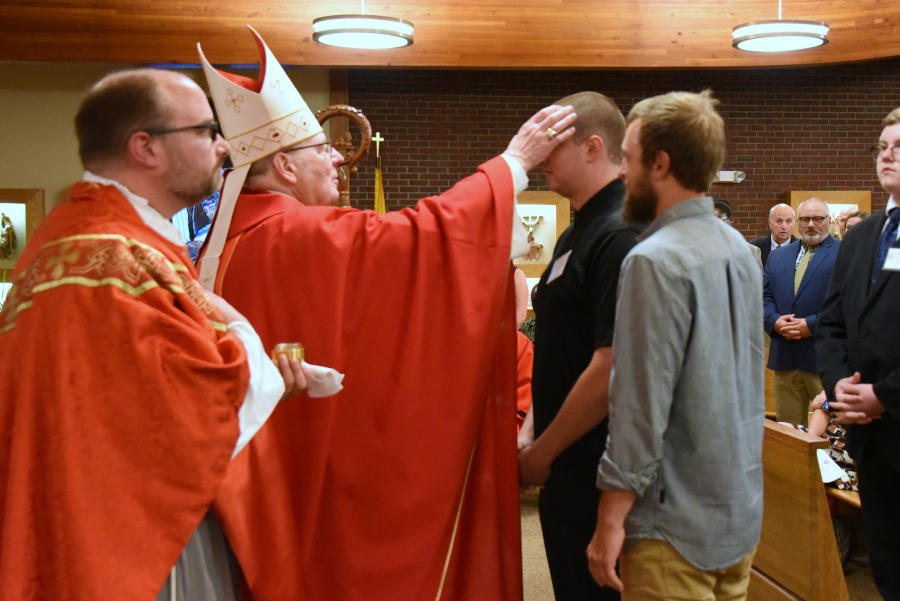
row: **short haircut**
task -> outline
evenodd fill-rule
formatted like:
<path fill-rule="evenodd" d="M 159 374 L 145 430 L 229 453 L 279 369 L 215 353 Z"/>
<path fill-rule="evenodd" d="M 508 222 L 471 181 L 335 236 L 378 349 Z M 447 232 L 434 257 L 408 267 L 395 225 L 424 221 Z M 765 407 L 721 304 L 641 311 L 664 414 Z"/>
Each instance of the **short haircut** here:
<path fill-rule="evenodd" d="M 900 123 L 900 107 L 892 111 L 884 118 L 883 123 L 884 126 L 888 126 Z"/>
<path fill-rule="evenodd" d="M 276 150 L 252 163 L 246 177 L 249 178 L 265 175 L 270 171 L 273 165 L 275 156 L 280 153 L 285 153 L 294 150 L 298 150 L 304 146 L 301 146 L 306 139 Z"/>
<path fill-rule="evenodd" d="M 284 148 L 266 156 L 252 163 L 247 173 L 247 178 L 249 178 L 264 175 L 270 170 L 274 161 L 274 156 L 279 152 L 283 152 Z"/>
<path fill-rule="evenodd" d="M 639 139 L 642 149 L 642 163 L 649 168 L 660 151 L 667 152 L 670 160 L 670 171 L 677 181 L 688 190 L 707 191 L 720 168 L 725 158 L 725 143 L 724 122 L 716 110 L 719 103 L 713 98 L 710 89 L 701 93 L 673 92 L 643 100 L 634 106 L 628 116 L 628 124 L 637 119 L 641 120 Z"/>
<path fill-rule="evenodd" d="M 83 166 L 88 169 L 99 163 L 117 160 L 125 155 L 129 137 L 136 132 L 148 129 L 164 128 L 172 113 L 158 78 L 159 70 L 144 69 L 118 72 L 108 75 L 95 84 L 84 99 L 75 117 L 75 125 L 79 146 L 79 153 Z"/>
<path fill-rule="evenodd" d="M 717 209 L 726 215 L 726 217 L 731 218 L 733 217 L 733 211 L 730 205 L 727 201 L 721 200 L 714 200 L 714 208 Z"/>
<path fill-rule="evenodd" d="M 801 202 L 798 206 L 797 213 L 799 213 L 800 209 L 808 202 L 813 201 L 821 203 L 824 205 L 827 215 L 830 216 L 830 208 L 826 201 L 816 197 L 810 197 Z"/>
<path fill-rule="evenodd" d="M 864 211 L 857 211 L 848 215 L 847 220 L 851 218 L 857 217 L 861 219 L 865 219 L 869 217 L 870 215 L 868 212 Z"/>
<path fill-rule="evenodd" d="M 791 206 L 784 203 L 780 203 L 770 208 L 768 215 L 768 219 L 771 220 L 775 209 L 780 207 L 784 207 L 790 209 L 794 218 L 796 218 L 796 212 Z"/>
<path fill-rule="evenodd" d="M 554 104 L 562 106 L 572 106 L 577 116 L 574 126 L 575 130 L 573 141 L 577 144 L 583 144 L 590 136 L 598 135 L 603 141 L 611 161 L 617 164 L 622 162 L 622 143 L 624 138 L 626 126 L 624 116 L 613 100 L 604 95 L 594 92 L 580 92 L 561 99 Z"/>

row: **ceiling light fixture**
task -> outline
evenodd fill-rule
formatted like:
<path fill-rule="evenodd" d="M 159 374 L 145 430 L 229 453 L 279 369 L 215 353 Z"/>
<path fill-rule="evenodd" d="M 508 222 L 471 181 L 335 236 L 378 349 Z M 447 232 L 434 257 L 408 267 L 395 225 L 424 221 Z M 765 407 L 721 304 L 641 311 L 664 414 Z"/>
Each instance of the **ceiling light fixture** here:
<path fill-rule="evenodd" d="M 739 25 L 733 29 L 733 47 L 740 50 L 756 52 L 781 52 L 801 50 L 817 47 L 828 43 L 829 26 L 825 23 L 819 22 L 788 20 L 782 20 L 782 11 L 781 0 L 779 0 L 779 7 L 778 20 L 752 22 Z"/>
<path fill-rule="evenodd" d="M 313 40 L 326 45 L 346 48 L 363 49 L 387 49 L 404 47 L 412 44 L 414 27 L 412 22 L 399 18 L 373 15 L 365 9 L 364 0 L 361 0 L 361 15 L 336 15 L 323 17 L 313 20 Z"/>

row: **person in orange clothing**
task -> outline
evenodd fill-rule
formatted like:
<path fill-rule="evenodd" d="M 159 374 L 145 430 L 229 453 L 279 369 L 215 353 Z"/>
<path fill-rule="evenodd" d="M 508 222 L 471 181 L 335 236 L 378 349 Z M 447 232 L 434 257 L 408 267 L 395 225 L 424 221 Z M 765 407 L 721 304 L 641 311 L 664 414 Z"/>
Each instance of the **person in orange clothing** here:
<path fill-rule="evenodd" d="M 305 376 L 298 362 L 275 370 L 252 327 L 229 304 L 203 290 L 177 231 L 167 220 L 174 212 L 201 200 L 218 186 L 227 146 L 218 134 L 204 93 L 192 80 L 173 72 L 144 70 L 116 73 L 100 81 L 88 94 L 75 117 L 80 154 L 87 173 L 34 233 L 15 267 L 13 285 L 0 314 L 0 533 L 0 598 L 21 601 L 65 600 L 106 601 L 167 599 L 173 589 L 184 599 L 233 599 L 235 593 L 224 539 L 208 512 L 232 459 L 263 424 L 285 391 L 291 397 L 306 388 Z"/>
<path fill-rule="evenodd" d="M 529 294 L 526 276 L 522 270 L 514 266 L 514 273 L 516 308 L 517 342 L 517 425 L 520 432 L 531 406 L 532 398 L 531 387 L 534 353 L 533 342 L 520 330 L 527 317 Z"/>
<path fill-rule="evenodd" d="M 532 400 L 531 384 L 533 367 L 534 351 L 533 343 L 521 332 L 517 332 L 517 424 L 520 431 L 531 406 Z"/>
<path fill-rule="evenodd" d="M 220 72 L 200 56 L 236 168 L 227 176 L 216 218 L 201 254 L 200 278 L 250 317 L 264 342 L 297 341 L 305 345 L 308 360 L 346 373 L 343 392 L 317 403 L 282 405 L 229 471 L 214 507 L 236 555 L 254 601 L 308 600 L 377 601 L 459 600 L 520 601 L 523 594 L 515 437 L 515 324 L 510 259 L 528 251 L 523 229 L 515 214 L 515 194 L 527 185 L 527 172 L 570 134 L 572 108 L 548 107 L 524 124 L 503 155 L 492 159 L 442 195 L 421 200 L 415 208 L 385 214 L 326 206 L 337 197 L 336 167 L 341 160 L 261 38 L 256 37 L 262 57 L 259 81 Z M 243 98 L 239 114 L 232 108 L 237 97 Z M 515 249 L 514 230 L 524 244 Z"/>

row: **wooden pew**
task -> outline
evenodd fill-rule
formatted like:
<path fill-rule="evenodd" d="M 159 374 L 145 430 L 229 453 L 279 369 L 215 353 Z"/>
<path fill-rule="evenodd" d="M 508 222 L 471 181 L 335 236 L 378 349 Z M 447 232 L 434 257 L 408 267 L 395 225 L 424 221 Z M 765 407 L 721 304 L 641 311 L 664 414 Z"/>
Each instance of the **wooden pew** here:
<path fill-rule="evenodd" d="M 752 601 L 799 599 L 807 601 L 850 601 L 840 562 L 825 491 L 815 451 L 828 448 L 828 442 L 785 425 L 766 420 L 763 450 L 764 492 L 764 512 L 761 540 L 754 560 L 748 597 Z"/>
<path fill-rule="evenodd" d="M 854 491 L 844 490 L 829 487 L 825 489 L 828 494 L 841 502 L 859 509 L 861 508 L 861 503 L 859 493 Z"/>

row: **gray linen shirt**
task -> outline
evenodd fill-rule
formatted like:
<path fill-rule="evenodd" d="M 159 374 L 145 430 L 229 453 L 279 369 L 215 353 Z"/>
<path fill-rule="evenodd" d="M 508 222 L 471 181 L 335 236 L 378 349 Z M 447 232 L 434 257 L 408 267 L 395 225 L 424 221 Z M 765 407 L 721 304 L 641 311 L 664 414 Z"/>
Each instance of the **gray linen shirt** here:
<path fill-rule="evenodd" d="M 613 345 L 614 367 L 610 385 L 609 439 L 598 469 L 597 486 L 604 490 L 628 490 L 639 496 L 627 518 L 625 551 L 645 537 L 668 541 L 688 562 L 705 571 L 733 566 L 758 544 L 762 518 L 762 443 L 764 428 L 764 371 L 762 289 L 759 270 L 741 234 L 715 217 L 711 198 L 700 198 L 682 201 L 665 211 L 645 230 L 623 264 L 618 288 L 617 315 Z"/>

